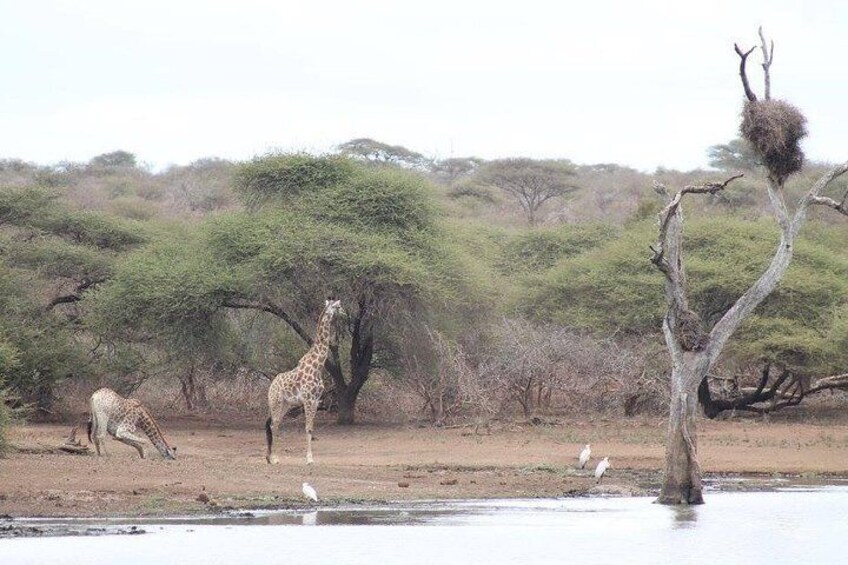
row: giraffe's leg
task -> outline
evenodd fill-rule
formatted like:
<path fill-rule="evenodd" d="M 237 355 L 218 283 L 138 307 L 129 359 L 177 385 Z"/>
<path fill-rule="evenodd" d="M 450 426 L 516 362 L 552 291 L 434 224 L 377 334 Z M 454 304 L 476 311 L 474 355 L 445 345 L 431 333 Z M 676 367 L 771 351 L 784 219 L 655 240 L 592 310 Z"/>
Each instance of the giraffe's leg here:
<path fill-rule="evenodd" d="M 313 401 L 308 401 L 304 403 L 304 410 L 307 446 L 307 450 L 306 461 L 308 465 L 313 463 L 312 444 L 312 435 L 315 415 L 316 415 L 319 402 L 317 400 Z"/>
<path fill-rule="evenodd" d="M 124 426 L 119 426 L 116 432 L 115 436 L 117 440 L 133 447 L 137 450 L 141 458 L 145 459 L 144 444 L 144 439 L 130 432 Z"/>
<path fill-rule="evenodd" d="M 92 437 L 96 450 L 98 456 L 106 456 L 107 454 L 105 446 L 105 438 L 107 430 L 106 419 L 105 415 L 98 413 L 98 411 L 92 411 Z"/>
<path fill-rule="evenodd" d="M 273 435 L 275 431 L 279 441 L 282 431 L 283 417 L 288 408 L 288 404 L 282 400 L 278 400 L 271 408 L 269 417 L 266 421 L 266 434 L 267 446 L 266 459 L 269 464 L 280 464 L 280 458 L 273 454 Z M 279 448 L 281 455 L 283 451 L 282 443 Z"/>
<path fill-rule="evenodd" d="M 280 463 L 280 458 L 273 454 L 273 438 L 274 430 L 276 430 L 278 439 L 280 439 L 281 431 L 281 424 L 280 419 L 276 413 L 269 415 L 266 421 L 265 425 L 267 448 L 266 455 L 266 459 L 269 464 L 273 464 L 275 465 Z"/>
<path fill-rule="evenodd" d="M 101 448 L 100 440 L 98 436 L 100 433 L 101 423 L 98 416 L 98 411 L 95 406 L 94 402 L 90 401 L 89 405 L 90 409 L 90 419 L 88 433 L 89 441 L 94 444 L 96 453 L 98 457 L 104 454 Z"/>
<path fill-rule="evenodd" d="M 97 422 L 97 416 L 95 411 L 91 409 L 90 415 L 90 419 L 88 433 L 89 441 L 94 444 L 97 457 L 101 456 L 101 450 L 97 435 L 99 430 Z"/>

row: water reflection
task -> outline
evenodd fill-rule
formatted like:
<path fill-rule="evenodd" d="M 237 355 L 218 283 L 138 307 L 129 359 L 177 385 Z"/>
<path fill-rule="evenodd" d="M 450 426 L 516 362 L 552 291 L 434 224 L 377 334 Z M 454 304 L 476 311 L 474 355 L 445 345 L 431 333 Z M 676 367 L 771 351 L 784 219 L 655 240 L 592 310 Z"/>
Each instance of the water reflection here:
<path fill-rule="evenodd" d="M 318 511 L 314 511 L 307 513 L 302 516 L 302 525 L 307 526 L 313 526 L 318 524 Z"/>
<path fill-rule="evenodd" d="M 674 505 L 676 506 L 666 506 L 672 514 L 673 520 L 673 529 L 686 529 L 695 527 L 698 517 L 698 507 L 696 506 Z"/>

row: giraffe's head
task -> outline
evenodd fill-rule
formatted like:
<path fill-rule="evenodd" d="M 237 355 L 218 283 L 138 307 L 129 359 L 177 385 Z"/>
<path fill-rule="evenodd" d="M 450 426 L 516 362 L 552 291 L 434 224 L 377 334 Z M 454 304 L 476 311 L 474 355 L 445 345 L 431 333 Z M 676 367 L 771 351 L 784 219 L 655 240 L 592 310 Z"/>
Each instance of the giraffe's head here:
<path fill-rule="evenodd" d="M 344 309 L 342 308 L 340 300 L 331 298 L 327 298 L 325 302 L 324 313 L 329 319 L 333 319 L 338 314 L 344 315 Z"/>

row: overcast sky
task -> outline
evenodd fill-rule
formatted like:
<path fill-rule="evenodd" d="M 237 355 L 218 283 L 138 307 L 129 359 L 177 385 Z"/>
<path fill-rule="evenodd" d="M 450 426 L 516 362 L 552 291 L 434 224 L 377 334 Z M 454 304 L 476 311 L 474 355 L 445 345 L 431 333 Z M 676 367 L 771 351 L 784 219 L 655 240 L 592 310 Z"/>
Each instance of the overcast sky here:
<path fill-rule="evenodd" d="M 803 110 L 809 121 L 808 156 L 837 162 L 848 158 L 848 3 L 836 1 L 605 1 L 370 1 L 123 1 L 0 0 L 0 157 L 38 162 L 81 161 L 118 148 L 130 151 L 155 168 L 213 156 L 242 160 L 270 150 L 326 151 L 353 137 L 370 137 L 439 157 L 476 155 L 487 159 L 507 156 L 562 157 L 580 163 L 614 162 L 650 171 L 659 166 L 687 169 L 706 165 L 706 147 L 735 138 L 742 97 L 733 45 L 754 46 L 760 23 L 776 44 L 772 81 L 773 97 L 786 98 Z M 762 84 L 757 60 L 750 73 L 755 89 Z"/>

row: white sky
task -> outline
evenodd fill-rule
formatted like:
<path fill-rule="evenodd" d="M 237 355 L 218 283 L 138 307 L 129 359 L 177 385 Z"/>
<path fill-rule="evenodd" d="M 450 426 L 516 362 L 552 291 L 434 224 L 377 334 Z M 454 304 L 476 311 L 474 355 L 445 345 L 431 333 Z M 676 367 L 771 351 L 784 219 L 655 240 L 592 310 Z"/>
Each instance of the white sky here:
<path fill-rule="evenodd" d="M 773 97 L 789 99 L 809 117 L 808 156 L 837 162 L 848 158 L 848 2 L 807 0 L 661 1 L 469 1 L 455 0 L 241 1 L 0 0 L 0 156 L 44 163 L 66 160 L 83 161 L 105 152 L 124 148 L 156 168 L 210 156 L 242 160 L 272 149 L 323 151 L 354 137 L 370 137 L 439 157 L 476 155 L 487 159 L 506 156 L 563 157 L 579 163 L 614 162 L 650 171 L 659 166 L 687 169 L 706 165 L 706 147 L 735 138 L 742 95 L 733 41 L 747 47 L 758 43 L 757 28 L 761 23 L 776 45 L 772 79 Z M 760 91 L 759 58 L 749 68 L 754 87 Z"/>

